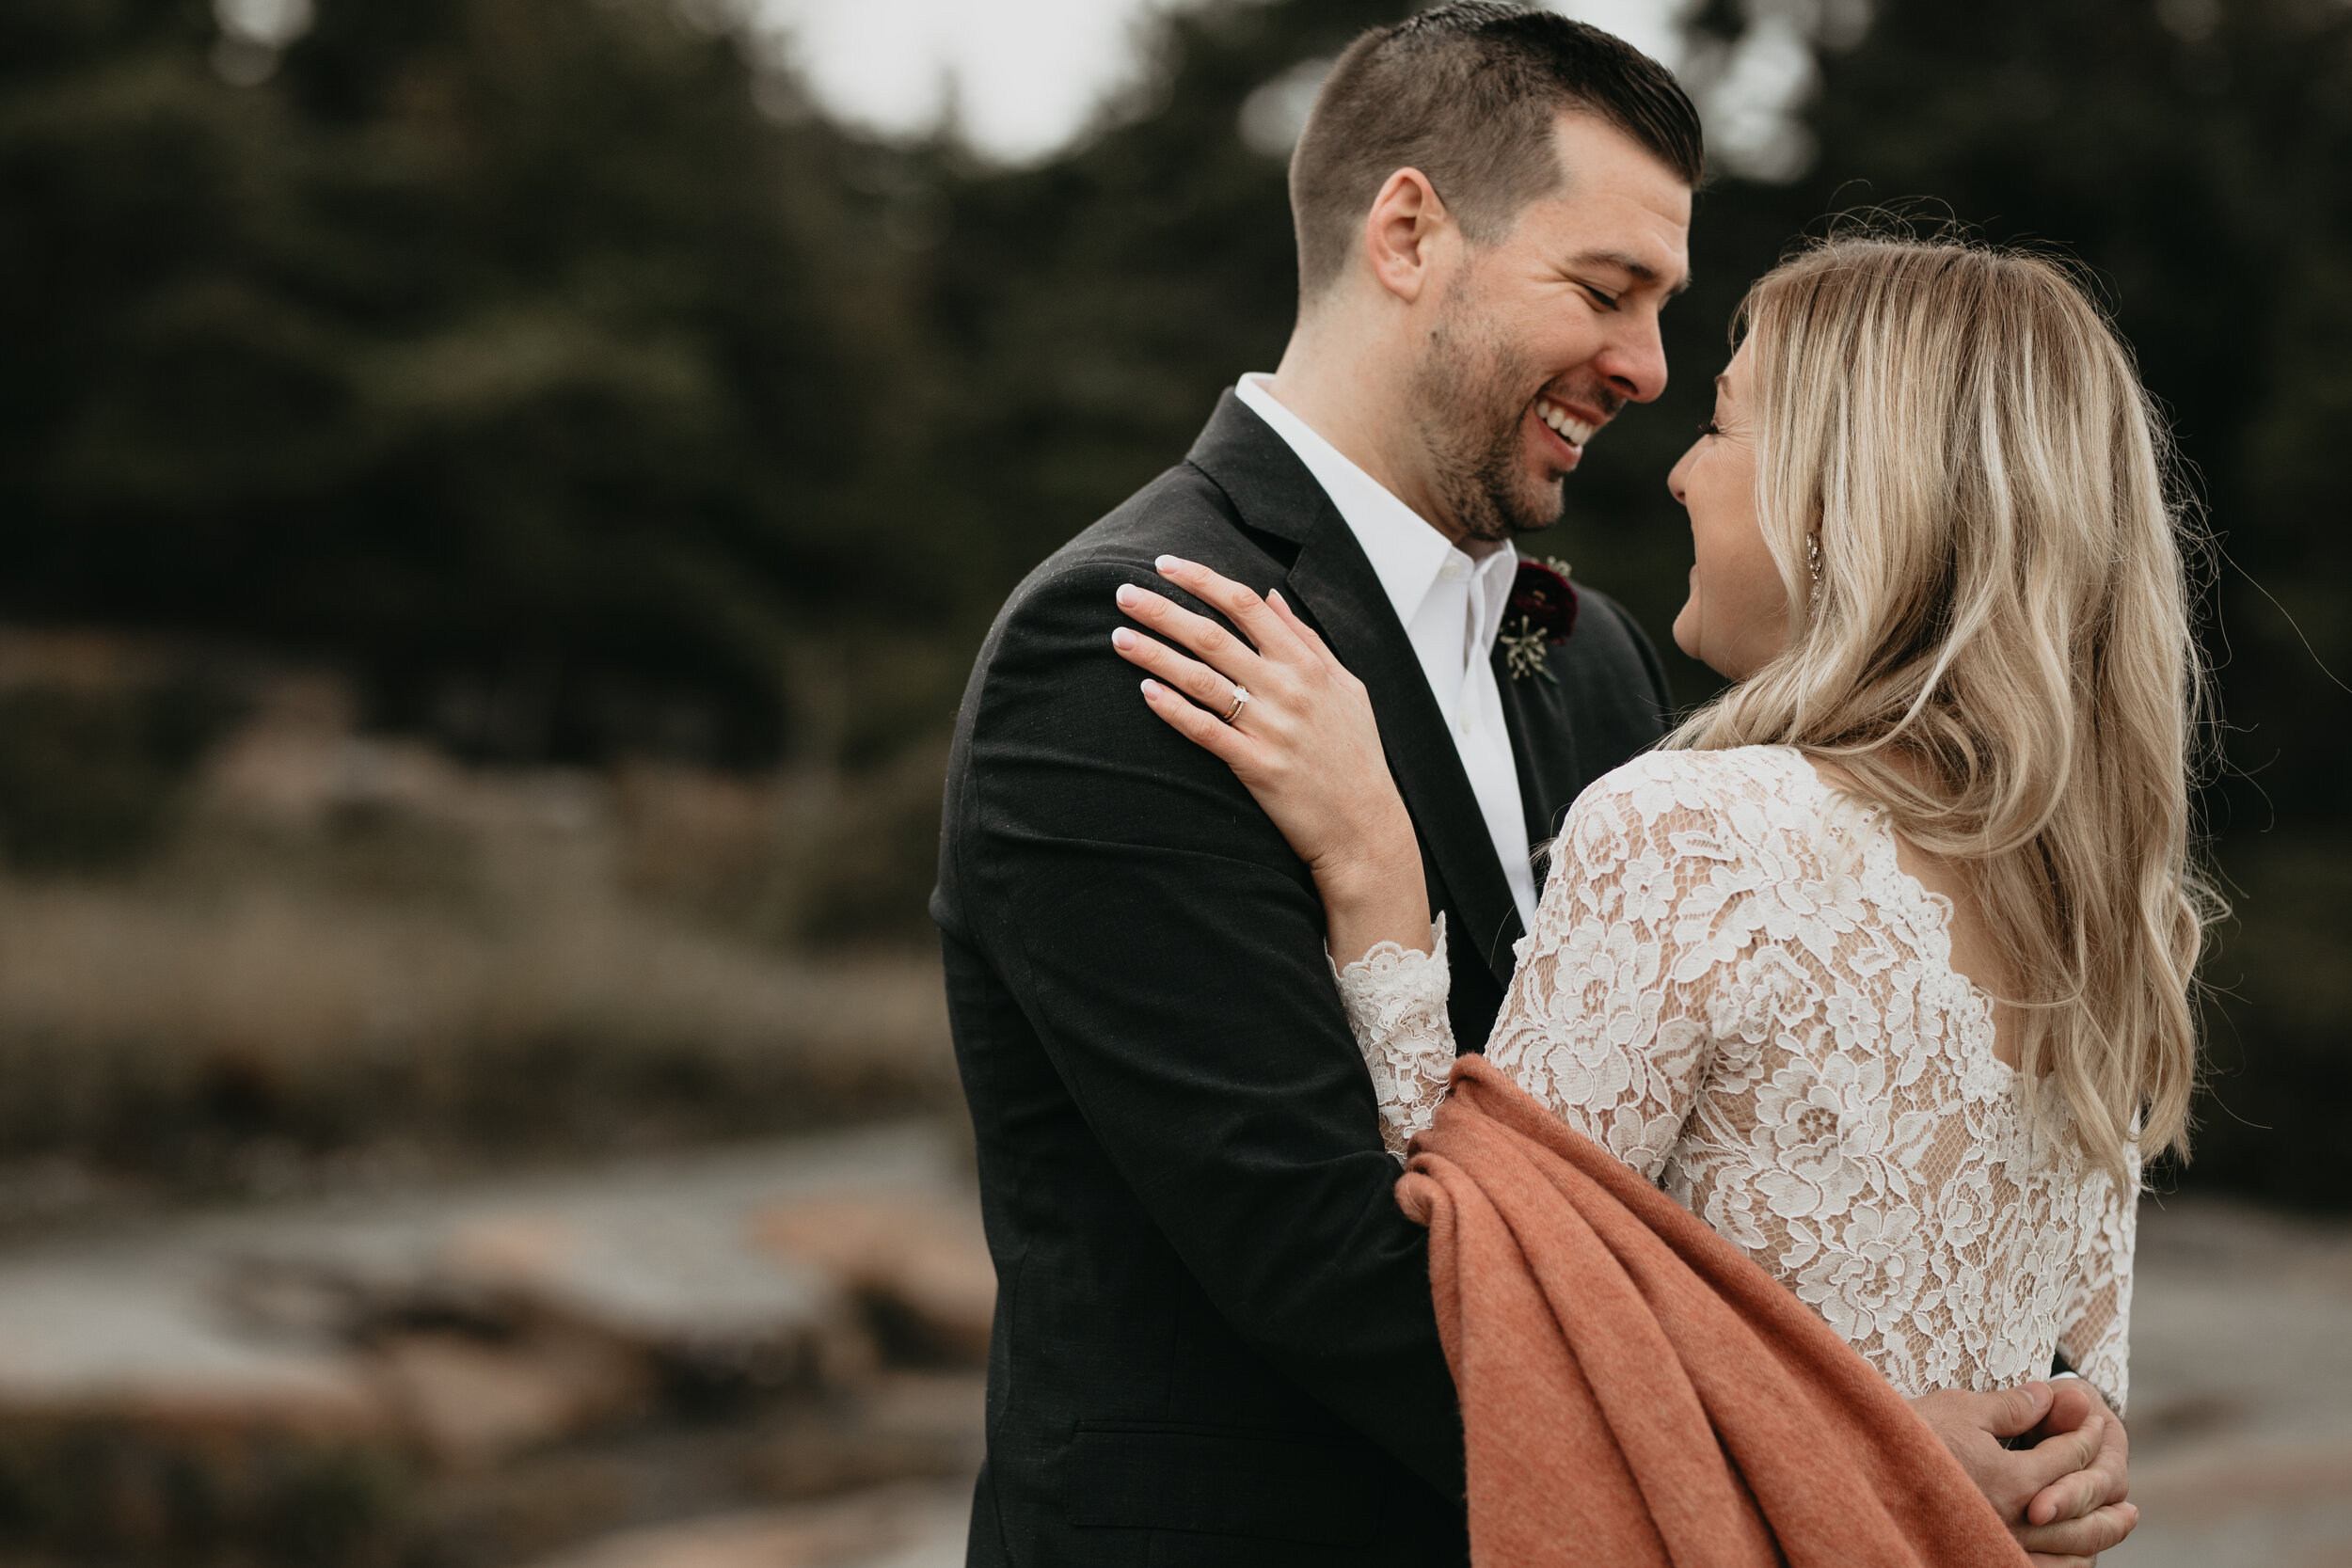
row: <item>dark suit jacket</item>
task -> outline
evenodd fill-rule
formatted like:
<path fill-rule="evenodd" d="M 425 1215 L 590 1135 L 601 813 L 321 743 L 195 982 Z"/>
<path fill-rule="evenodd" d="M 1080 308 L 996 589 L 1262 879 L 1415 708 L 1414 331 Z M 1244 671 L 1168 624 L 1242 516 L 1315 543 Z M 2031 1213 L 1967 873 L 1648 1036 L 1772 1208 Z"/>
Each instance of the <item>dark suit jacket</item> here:
<path fill-rule="evenodd" d="M 1509 975 L 1520 922 L 1480 811 L 1405 633 L 1355 536 L 1290 448 L 1229 392 L 1188 457 L 1045 562 L 1014 592 L 986 641 L 963 701 L 949 766 L 935 916 L 942 929 L 955 1047 L 977 1132 L 985 1227 L 1000 1281 L 987 1387 L 987 1460 L 976 1495 L 969 1555 L 973 1564 L 1339 1565 L 1458 1563 L 1465 1558 L 1460 1418 L 1432 1316 L 1423 1233 L 1399 1212 L 1370 1082 L 1336 997 L 1310 872 L 1225 766 L 1152 716 L 1110 643 L 1120 583 L 1158 586 L 1153 558 L 1177 552 L 1262 590 L 1277 586 L 1371 689 L 1391 768 L 1422 836 L 1432 905 L 1449 918 L 1456 1038 L 1485 1041 Z M 1667 696 L 1656 657 L 1620 608 L 1588 592 L 1575 636 L 1549 657 L 1556 681 L 1501 679 L 1532 842 L 1547 840 L 1581 787 L 1660 736 Z"/>

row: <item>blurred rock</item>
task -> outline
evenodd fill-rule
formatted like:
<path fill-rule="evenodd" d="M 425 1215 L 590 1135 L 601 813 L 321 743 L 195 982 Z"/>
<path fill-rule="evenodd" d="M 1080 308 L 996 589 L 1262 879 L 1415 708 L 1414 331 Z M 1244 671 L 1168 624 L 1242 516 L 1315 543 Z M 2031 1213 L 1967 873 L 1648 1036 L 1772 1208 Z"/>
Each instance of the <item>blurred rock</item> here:
<path fill-rule="evenodd" d="M 818 1505 L 743 1512 L 612 1536 L 583 1550 L 545 1560 L 538 1568 L 935 1568 L 962 1563 L 970 1497 L 968 1484 L 926 1487 L 892 1486 Z"/>
<path fill-rule="evenodd" d="M 445 1332 L 395 1335 L 370 1348 L 370 1358 L 405 1433 L 437 1462 L 451 1466 L 485 1465 L 514 1452 L 647 1410 L 657 1384 L 649 1359 L 611 1338 L 578 1333 L 539 1333 L 503 1340 Z"/>
<path fill-rule="evenodd" d="M 985 1415 L 984 1376 L 976 1370 L 917 1371 L 886 1369 L 851 1387 L 795 1391 L 760 1408 L 728 1415 L 676 1409 L 574 1441 L 518 1453 L 496 1465 L 438 1472 L 416 1497 L 404 1520 L 397 1560 L 438 1568 L 506 1568 L 575 1550 L 584 1542 L 678 1522 L 768 1511 L 898 1482 L 935 1480 L 965 1506 L 981 1456 Z M 949 1563 L 961 1563 L 960 1533 Z"/>
<path fill-rule="evenodd" d="M 859 1291 L 877 1310 L 894 1349 L 908 1357 L 976 1364 L 985 1361 L 993 1312 L 995 1275 L 976 1207 L 926 1194 L 880 1196 L 853 1194 L 791 1200 L 764 1208 L 755 1221 L 760 1242 L 774 1252 L 821 1270 Z"/>
<path fill-rule="evenodd" d="M 238 1334 L 208 1302 L 206 1271 L 196 1260 L 175 1252 L 149 1259 L 136 1246 L 118 1244 L 79 1256 L 53 1251 L 0 1264 L 0 1421 L 90 1419 L 210 1433 L 275 1433 L 314 1440 L 380 1441 L 392 1432 L 392 1414 L 362 1362 L 342 1348 L 297 1339 L 253 1339 Z"/>
<path fill-rule="evenodd" d="M 764 1430 L 741 1466 L 746 1488 L 756 1496 L 782 1498 L 816 1497 L 911 1478 L 972 1478 L 984 1459 L 985 1384 L 977 1371 L 948 1373 L 892 1372 L 844 1394 L 794 1405 Z"/>
<path fill-rule="evenodd" d="M 930 1127 L 908 1125 L 506 1181 L 494 1187 L 216 1215 L 95 1241 L 50 1243 L 0 1257 L 0 1491 L 54 1490 L 96 1445 L 128 1479 L 69 1532 L 79 1548 L 142 1551 L 203 1518 L 246 1520 L 258 1532 L 302 1499 L 272 1501 L 278 1475 L 317 1493 L 321 1467 L 300 1454 L 356 1456 L 329 1474 L 343 1517 L 375 1518 L 391 1494 L 369 1476 L 477 1472 L 587 1433 L 642 1423 L 682 1397 L 707 1408 L 780 1409 L 733 1465 L 758 1497 L 800 1496 L 902 1477 L 967 1474 L 977 1459 L 978 1381 L 883 1375 L 868 1303 L 891 1303 L 934 1344 L 963 1354 L 987 1307 L 964 1275 L 977 1225 L 953 1177 L 949 1148 Z M 791 1540 L 830 1541 L 850 1526 L 793 1524 Z M 836 1245 L 779 1246 L 806 1230 Z"/>
<path fill-rule="evenodd" d="M 851 1282 L 745 1245 L 739 1211 L 718 1198 L 682 1207 L 609 1192 L 569 1197 L 553 1194 L 541 1205 L 474 1216 L 453 1223 L 426 1271 L 427 1290 L 442 1291 L 504 1315 L 521 1311 L 573 1324 L 697 1374 L 774 1386 L 798 1380 L 832 1384 L 856 1378 L 872 1365 L 872 1348 L 850 1296 Z"/>
<path fill-rule="evenodd" d="M 2352 1230 L 2340 1222 L 2308 1221 L 2211 1198 L 2143 1202 L 2132 1326 L 2132 1499 L 2142 1508 L 2143 1524 L 2110 1558 L 2120 1568 L 2270 1568 L 2270 1564 L 2352 1564 Z"/>

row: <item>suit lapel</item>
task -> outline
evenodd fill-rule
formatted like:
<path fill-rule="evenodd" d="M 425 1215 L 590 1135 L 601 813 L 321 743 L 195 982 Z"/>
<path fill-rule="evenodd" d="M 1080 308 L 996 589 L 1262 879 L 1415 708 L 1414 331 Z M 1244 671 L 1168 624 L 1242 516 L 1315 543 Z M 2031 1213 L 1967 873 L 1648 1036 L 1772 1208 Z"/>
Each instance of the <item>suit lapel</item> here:
<path fill-rule="evenodd" d="M 1559 832 L 1565 814 L 1586 782 L 1580 762 L 1566 689 L 1537 678 L 1515 679 L 1510 672 L 1506 654 L 1498 646 L 1492 659 L 1516 766 L 1531 847 L 1544 847 Z M 1536 865 L 1538 893 L 1549 869 L 1549 856 L 1543 856 Z"/>
<path fill-rule="evenodd" d="M 1369 688 L 1391 768 L 1457 918 L 1456 942 L 1470 942 L 1500 982 L 1508 983 L 1522 925 L 1478 803 L 1416 655 L 1368 558 L 1335 506 L 1286 444 L 1228 392 L 1190 457 L 1232 499 L 1246 526 L 1294 542 L 1298 549 L 1284 586 L 1341 660 Z"/>

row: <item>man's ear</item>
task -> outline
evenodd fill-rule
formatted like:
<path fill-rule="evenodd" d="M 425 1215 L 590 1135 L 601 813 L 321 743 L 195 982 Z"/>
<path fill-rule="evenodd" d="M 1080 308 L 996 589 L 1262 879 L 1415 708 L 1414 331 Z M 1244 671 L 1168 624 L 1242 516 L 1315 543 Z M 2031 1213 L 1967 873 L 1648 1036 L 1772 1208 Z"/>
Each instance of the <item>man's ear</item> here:
<path fill-rule="evenodd" d="M 1450 214 L 1429 180 L 1418 169 L 1406 166 L 1390 175 L 1367 214 L 1363 238 L 1367 261 L 1381 286 L 1406 304 L 1415 303 L 1428 285 L 1438 251 L 1453 230 Z"/>

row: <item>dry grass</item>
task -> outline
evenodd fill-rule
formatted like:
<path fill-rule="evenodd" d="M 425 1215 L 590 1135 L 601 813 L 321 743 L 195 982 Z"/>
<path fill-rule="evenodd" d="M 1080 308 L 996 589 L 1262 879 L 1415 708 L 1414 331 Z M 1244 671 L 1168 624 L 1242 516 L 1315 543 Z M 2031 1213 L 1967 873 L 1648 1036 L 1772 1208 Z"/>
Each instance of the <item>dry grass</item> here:
<path fill-rule="evenodd" d="M 532 1149 L 755 1131 L 953 1101 L 953 1083 L 936 964 L 922 949 L 823 953 L 785 945 L 821 883 L 828 842 L 857 830 L 839 787 L 801 778 L 748 782 L 667 769 L 623 775 L 469 772 L 419 747 L 353 738 L 330 689 L 293 687 L 213 758 L 168 850 L 135 876 L 105 879 L 0 879 L 0 1156 L 73 1148 L 159 1169 L 217 1164 L 221 1150 L 260 1140 L 309 1151 L 384 1144 Z"/>

